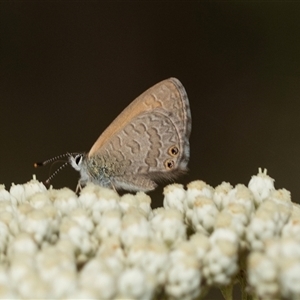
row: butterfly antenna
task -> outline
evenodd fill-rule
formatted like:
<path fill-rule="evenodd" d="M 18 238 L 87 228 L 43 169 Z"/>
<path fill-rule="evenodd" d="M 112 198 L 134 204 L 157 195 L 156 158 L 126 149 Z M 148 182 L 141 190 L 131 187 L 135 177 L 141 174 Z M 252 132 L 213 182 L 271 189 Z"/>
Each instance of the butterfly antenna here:
<path fill-rule="evenodd" d="M 49 185 L 51 180 L 64 168 L 70 163 L 68 161 L 66 162 L 62 165 L 54 172 L 53 172 L 45 182 L 48 186 Z"/>
<path fill-rule="evenodd" d="M 64 153 L 66 154 L 59 155 L 47 160 L 40 162 L 35 162 L 34 165 L 35 168 L 47 165 L 48 164 L 54 162 L 58 160 L 67 157 L 65 156 L 69 156 L 76 153 Z"/>
<path fill-rule="evenodd" d="M 76 152 L 74 153 L 67 153 L 53 157 L 53 158 L 40 162 L 33 163 L 35 168 L 44 166 L 50 163 L 54 163 L 59 161 L 61 159 L 67 157 L 71 157 L 69 156 L 80 154 Z M 69 164 L 69 161 L 64 161 L 64 164 L 59 167 L 55 172 L 51 174 L 47 180 L 45 182 L 46 185 L 49 185 L 51 180 L 64 168 Z"/>

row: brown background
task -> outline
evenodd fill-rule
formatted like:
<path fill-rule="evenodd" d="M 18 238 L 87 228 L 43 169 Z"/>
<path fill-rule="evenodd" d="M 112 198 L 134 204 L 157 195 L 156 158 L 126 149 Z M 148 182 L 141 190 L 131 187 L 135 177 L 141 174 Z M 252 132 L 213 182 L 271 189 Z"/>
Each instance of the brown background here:
<path fill-rule="evenodd" d="M 189 96 L 193 119 L 190 170 L 189 175 L 179 179 L 183 184 L 196 179 L 201 179 L 214 186 L 224 181 L 247 184 L 251 176 L 257 173 L 258 167 L 266 167 L 270 175 L 276 179 L 276 187 L 290 189 L 294 202 L 300 199 L 299 179 L 300 127 L 299 123 L 300 79 L 299 67 L 300 55 L 300 3 L 273 3 L 171 2 L 105 1 L 95 2 L 8 2 L 0 2 L 0 58 L 1 66 L 0 95 L 1 99 L 0 114 L 1 129 L 0 182 L 9 187 L 11 182 L 25 183 L 35 172 L 40 180 L 47 179 L 50 168 L 36 170 L 32 168 L 33 161 L 46 159 L 68 151 L 88 151 L 99 135 L 119 113 L 139 94 L 160 80 L 173 76 L 179 78 L 185 86 Z M 56 188 L 66 186 L 76 188 L 78 174 L 69 168 L 58 175 L 52 182 Z M 162 204 L 161 187 L 156 193 L 157 205 Z"/>

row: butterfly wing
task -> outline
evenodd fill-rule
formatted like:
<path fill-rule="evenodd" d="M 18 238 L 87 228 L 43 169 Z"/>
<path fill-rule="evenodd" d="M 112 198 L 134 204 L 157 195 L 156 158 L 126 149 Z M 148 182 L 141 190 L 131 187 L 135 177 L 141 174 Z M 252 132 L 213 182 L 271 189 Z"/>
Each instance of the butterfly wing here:
<path fill-rule="evenodd" d="M 146 91 L 132 102 L 111 124 L 101 135 L 91 149 L 88 155 L 89 158 L 96 156 L 104 157 L 108 164 L 115 182 L 123 182 L 123 188 L 127 189 L 126 184 L 140 186 L 146 185 L 147 180 L 151 186 L 152 179 L 172 177 L 178 173 L 186 170 L 189 157 L 189 138 L 191 130 L 191 117 L 188 98 L 184 88 L 180 81 L 174 78 L 170 78 L 159 83 Z"/>

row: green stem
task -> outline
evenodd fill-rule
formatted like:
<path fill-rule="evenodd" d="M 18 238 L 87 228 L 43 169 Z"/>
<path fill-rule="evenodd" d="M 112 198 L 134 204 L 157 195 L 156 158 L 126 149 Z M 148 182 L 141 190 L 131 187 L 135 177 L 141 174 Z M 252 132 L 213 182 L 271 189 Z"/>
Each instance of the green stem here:
<path fill-rule="evenodd" d="M 220 288 L 222 294 L 225 300 L 232 300 L 233 298 L 232 291 L 233 293 L 233 283 L 230 284 L 230 285 Z"/>

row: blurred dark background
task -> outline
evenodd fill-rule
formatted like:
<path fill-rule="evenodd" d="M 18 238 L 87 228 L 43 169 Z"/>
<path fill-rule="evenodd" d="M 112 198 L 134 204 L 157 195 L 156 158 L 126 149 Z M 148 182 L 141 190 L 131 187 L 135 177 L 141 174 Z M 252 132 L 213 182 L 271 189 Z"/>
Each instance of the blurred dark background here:
<path fill-rule="evenodd" d="M 138 95 L 159 81 L 173 76 L 179 78 L 188 92 L 193 118 L 190 169 L 188 176 L 182 177 L 177 182 L 187 183 L 198 178 L 214 186 L 226 180 L 232 184 L 243 183 L 247 184 L 251 176 L 257 173 L 259 167 L 267 168 L 271 177 L 275 178 L 277 188 L 285 188 L 291 191 L 293 201 L 300 201 L 299 179 L 300 128 L 299 121 L 300 93 L 300 3 L 259 3 L 186 2 L 142 2 L 136 1 L 118 2 L 110 1 L 88 2 L 0 2 L 0 61 L 1 65 L 0 91 L 1 153 L 0 182 L 9 188 L 12 182 L 23 183 L 31 179 L 34 172 L 41 181 L 48 177 L 50 168 L 34 169 L 33 162 L 43 160 L 67 152 L 88 151 L 100 134 L 121 111 Z M 61 172 L 51 183 L 57 188 L 68 186 L 75 189 L 79 173 L 69 168 Z M 157 206 L 162 204 L 162 186 L 156 192 Z"/>

